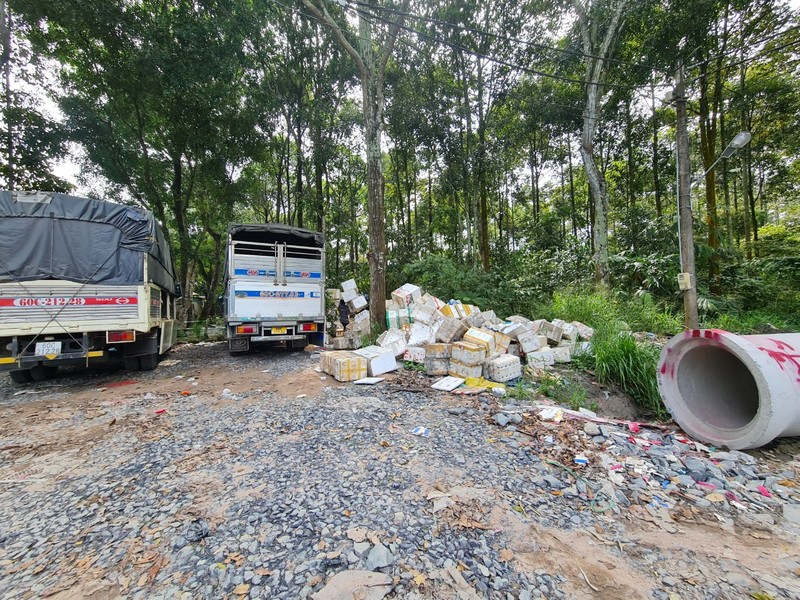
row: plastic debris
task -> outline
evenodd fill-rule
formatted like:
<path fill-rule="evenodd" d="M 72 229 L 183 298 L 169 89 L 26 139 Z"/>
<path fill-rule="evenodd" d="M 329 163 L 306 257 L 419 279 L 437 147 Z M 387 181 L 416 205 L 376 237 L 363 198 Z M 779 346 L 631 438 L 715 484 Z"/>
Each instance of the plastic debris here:
<path fill-rule="evenodd" d="M 425 438 L 430 437 L 430 431 L 427 427 L 417 426 L 412 429 L 411 432 L 413 435 L 420 436 Z"/>

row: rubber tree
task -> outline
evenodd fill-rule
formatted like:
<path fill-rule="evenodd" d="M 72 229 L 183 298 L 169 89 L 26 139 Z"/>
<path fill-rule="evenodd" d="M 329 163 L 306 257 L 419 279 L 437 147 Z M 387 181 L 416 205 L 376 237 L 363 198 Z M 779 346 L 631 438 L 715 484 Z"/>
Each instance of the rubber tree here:
<path fill-rule="evenodd" d="M 358 30 L 356 35 L 344 22 L 337 21 L 327 9 L 324 0 L 303 0 L 304 6 L 318 19 L 327 23 L 334 38 L 354 61 L 360 75 L 367 165 L 368 260 L 370 273 L 370 317 L 372 330 L 382 329 L 385 323 L 386 273 L 387 259 L 386 254 L 384 184 L 381 141 L 383 126 L 385 75 L 387 64 L 393 51 L 402 20 L 401 15 L 385 29 L 382 36 L 374 34 L 373 18 L 363 10 L 358 11 Z M 407 12 L 409 0 L 404 0 L 398 8 L 398 15 Z"/>
<path fill-rule="evenodd" d="M 607 183 L 604 175 L 597 165 L 594 148 L 594 141 L 597 131 L 608 72 L 608 61 L 623 23 L 623 13 L 630 0 L 616 0 L 610 8 L 593 5 L 590 0 L 571 0 L 575 11 L 584 54 L 585 100 L 582 129 L 579 148 L 594 204 L 594 225 L 593 229 L 595 276 L 597 282 L 606 285 L 610 283 L 608 239 L 608 210 L 609 204 Z"/>

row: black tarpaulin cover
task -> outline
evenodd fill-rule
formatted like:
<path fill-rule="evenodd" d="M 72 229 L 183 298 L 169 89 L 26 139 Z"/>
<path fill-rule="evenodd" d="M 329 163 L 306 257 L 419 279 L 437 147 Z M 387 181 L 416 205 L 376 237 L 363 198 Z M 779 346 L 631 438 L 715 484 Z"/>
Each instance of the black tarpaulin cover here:
<path fill-rule="evenodd" d="M 320 248 L 324 248 L 324 237 L 322 233 L 281 224 L 229 224 L 229 233 L 234 240 L 241 241 L 262 242 L 267 235 L 271 243 L 284 243 L 298 245 L 310 245 Z"/>
<path fill-rule="evenodd" d="M 82 283 L 117 285 L 142 285 L 143 281 L 143 260 L 148 260 L 149 280 L 175 293 L 174 271 L 168 246 L 161 230 L 151 213 L 134 207 L 57 193 L 0 191 L 0 282 L 59 279 Z"/>

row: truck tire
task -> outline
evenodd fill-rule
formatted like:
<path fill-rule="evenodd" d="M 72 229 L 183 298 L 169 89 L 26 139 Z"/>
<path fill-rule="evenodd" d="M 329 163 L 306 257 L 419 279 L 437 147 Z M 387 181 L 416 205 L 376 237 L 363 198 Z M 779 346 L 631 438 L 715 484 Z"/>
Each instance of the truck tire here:
<path fill-rule="evenodd" d="M 289 351 L 295 352 L 304 350 L 309 343 L 307 338 L 300 340 L 291 340 L 287 341 L 287 347 Z"/>
<path fill-rule="evenodd" d="M 9 375 L 11 379 L 14 383 L 21 384 L 28 383 L 32 381 L 30 369 L 21 369 L 17 370 L 13 370 L 9 371 Z"/>

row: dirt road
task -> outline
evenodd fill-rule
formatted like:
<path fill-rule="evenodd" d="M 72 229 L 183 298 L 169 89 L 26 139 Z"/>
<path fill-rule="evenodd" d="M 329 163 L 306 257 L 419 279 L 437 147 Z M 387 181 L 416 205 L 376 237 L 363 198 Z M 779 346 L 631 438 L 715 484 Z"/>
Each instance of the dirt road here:
<path fill-rule="evenodd" d="M 687 495 L 678 488 L 659 506 L 649 477 L 638 491 L 637 462 L 623 463 L 626 480 L 603 498 L 598 454 L 590 454 L 583 482 L 551 461 L 614 438 L 588 435 L 577 423 L 496 426 L 496 399 L 431 392 L 425 376 L 400 371 L 373 388 L 338 383 L 317 371 L 318 354 L 272 351 L 231 359 L 222 344 L 180 346 L 151 373 L 128 373 L 112 368 L 91 372 L 75 371 L 23 388 L 0 379 L 0 598 L 303 598 L 318 595 L 337 572 L 371 571 L 387 576 L 368 596 L 394 598 L 743 598 L 756 591 L 778 597 L 800 597 L 800 546 L 797 535 L 798 446 L 788 442 L 756 455 L 752 471 L 785 492 L 758 503 Z M 428 437 L 411 433 L 417 427 L 428 428 Z M 355 575 L 344 586 L 352 598 Z M 334 597 L 330 587 L 319 598 Z"/>

